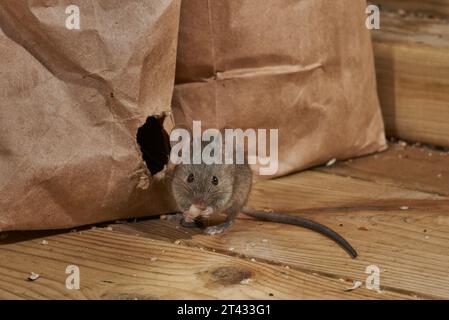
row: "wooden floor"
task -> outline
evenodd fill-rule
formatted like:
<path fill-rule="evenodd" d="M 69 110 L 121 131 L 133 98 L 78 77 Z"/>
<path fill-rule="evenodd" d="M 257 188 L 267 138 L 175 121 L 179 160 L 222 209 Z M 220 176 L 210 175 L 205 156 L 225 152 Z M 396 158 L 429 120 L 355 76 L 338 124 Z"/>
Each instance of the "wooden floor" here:
<path fill-rule="evenodd" d="M 231 230 L 220 236 L 205 236 L 198 230 L 180 228 L 175 220 L 157 218 L 87 228 L 72 232 L 52 232 L 12 233 L 2 236 L 0 248 L 0 298 L 67 299 L 284 299 L 449 299 L 449 153 L 397 143 L 381 154 L 338 163 L 331 167 L 323 167 L 256 185 L 251 196 L 250 205 L 259 208 L 272 208 L 312 218 L 333 228 L 346 237 L 360 253 L 355 261 L 330 240 L 311 231 L 296 227 L 257 221 L 242 215 Z M 65 286 L 67 265 L 76 265 L 80 268 L 81 290 L 68 290 Z M 366 268 L 371 265 L 379 266 L 381 291 L 368 290 L 365 285 Z M 361 287 L 352 291 L 346 291 L 357 280 L 364 282 Z M 26 279 L 31 272 L 40 274 L 40 278 L 31 282 Z"/>

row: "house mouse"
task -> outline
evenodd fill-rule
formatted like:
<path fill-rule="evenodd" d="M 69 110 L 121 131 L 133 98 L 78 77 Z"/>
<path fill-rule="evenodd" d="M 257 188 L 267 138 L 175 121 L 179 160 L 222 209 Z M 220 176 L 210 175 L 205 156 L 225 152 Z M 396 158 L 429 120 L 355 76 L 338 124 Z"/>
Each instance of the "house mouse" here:
<path fill-rule="evenodd" d="M 268 212 L 245 207 L 252 185 L 252 172 L 248 164 L 206 164 L 202 162 L 198 164 L 187 164 L 181 163 L 172 166 L 170 178 L 170 186 L 172 194 L 183 217 L 181 224 L 185 227 L 192 227 L 197 225 L 202 219 L 206 219 L 214 215 L 222 213 L 226 215 L 226 220 L 221 224 L 205 228 L 204 233 L 211 235 L 221 233 L 232 225 L 237 215 L 241 212 L 256 219 L 304 227 L 320 233 L 332 239 L 338 244 L 353 258 L 357 258 L 357 251 L 340 235 L 326 226 L 310 220 L 296 216 L 274 212 Z"/>

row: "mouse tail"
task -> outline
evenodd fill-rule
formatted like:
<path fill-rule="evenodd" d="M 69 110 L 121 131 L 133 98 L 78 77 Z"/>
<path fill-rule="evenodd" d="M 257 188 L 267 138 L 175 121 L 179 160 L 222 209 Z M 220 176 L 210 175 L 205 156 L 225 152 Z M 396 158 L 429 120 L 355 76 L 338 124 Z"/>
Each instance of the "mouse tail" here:
<path fill-rule="evenodd" d="M 356 258 L 358 254 L 355 249 L 351 246 L 347 240 L 346 240 L 336 232 L 329 228 L 317 222 L 297 216 L 285 214 L 274 212 L 268 212 L 261 210 L 257 210 L 252 208 L 244 207 L 241 212 L 256 219 L 279 223 L 286 224 L 294 225 L 306 228 L 315 231 L 324 235 L 336 242 L 339 245 L 353 258 Z"/>

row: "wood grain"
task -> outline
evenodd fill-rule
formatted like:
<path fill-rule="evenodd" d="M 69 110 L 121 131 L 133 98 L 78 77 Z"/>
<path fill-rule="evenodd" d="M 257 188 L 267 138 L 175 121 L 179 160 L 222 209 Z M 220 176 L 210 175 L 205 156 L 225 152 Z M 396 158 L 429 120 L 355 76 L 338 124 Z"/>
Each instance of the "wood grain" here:
<path fill-rule="evenodd" d="M 2 245 L 0 251 L 2 258 L 0 265 L 0 294 L 2 298 L 53 299 L 218 299 L 335 299 L 339 298 L 356 299 L 373 299 L 378 297 L 378 293 L 362 288 L 349 293 L 344 291 L 348 284 L 338 280 L 269 264 L 247 260 L 170 243 L 131 236 L 116 232 L 98 229 L 48 237 L 48 244 L 44 246 L 38 243 L 38 239 Z M 79 266 L 81 274 L 81 290 L 69 290 L 65 288 L 65 269 L 70 263 Z M 403 294 L 386 291 L 382 297 L 389 298 L 414 298 Z M 30 272 L 40 273 L 42 277 L 33 282 L 25 281 Z"/>
<path fill-rule="evenodd" d="M 212 237 L 204 235 L 197 229 L 188 229 L 181 239 L 184 245 L 195 247 L 279 265 L 333 279 L 364 280 L 366 267 L 375 264 L 381 269 L 381 285 L 384 290 L 427 299 L 438 298 L 449 299 L 449 217 L 449 199 L 443 196 L 400 188 L 383 180 L 369 181 L 320 172 L 309 171 L 256 185 L 251 196 L 249 205 L 261 208 L 270 208 L 284 211 L 310 218 L 329 226 L 346 237 L 359 253 L 359 257 L 354 261 L 332 241 L 314 232 L 297 227 L 257 221 L 242 215 L 234 226 L 225 234 Z M 131 233 L 138 229 L 141 236 L 158 239 L 162 237 L 175 242 L 180 231 L 177 222 L 152 220 L 138 227 L 130 225 L 118 231 Z M 378 161 L 373 155 L 359 165 L 360 171 Z M 403 166 L 410 169 L 415 163 L 402 161 Z M 420 184 L 425 190 L 428 182 L 424 181 Z M 348 168 L 345 174 L 350 175 L 352 169 Z M 170 229 L 177 230 L 170 236 Z M 386 173 L 392 169 L 386 166 Z M 364 178 L 370 178 L 368 171 Z"/>
<path fill-rule="evenodd" d="M 374 0 L 369 3 L 384 5 L 382 7 L 382 8 L 398 10 L 403 10 L 407 12 L 412 12 L 417 14 L 422 13 L 430 14 L 436 16 L 449 16 L 449 0 Z"/>
<path fill-rule="evenodd" d="M 449 119 L 449 24 L 444 20 L 423 19 L 412 17 L 401 17 L 395 14 L 383 13 L 381 17 L 381 29 L 372 31 L 373 38 L 378 90 L 386 127 L 387 134 L 393 136 L 413 141 L 419 141 L 444 146 L 449 146 L 449 122 L 443 119 Z"/>
<path fill-rule="evenodd" d="M 449 195 L 449 152 L 445 152 L 421 147 L 419 148 L 412 145 L 402 145 L 395 143 L 390 145 L 389 149 L 384 152 L 374 156 L 364 157 L 347 161 L 339 162 L 335 165 L 331 167 L 320 167 L 315 170 L 322 172 L 363 179 L 381 184 L 399 187 L 447 196 Z"/>

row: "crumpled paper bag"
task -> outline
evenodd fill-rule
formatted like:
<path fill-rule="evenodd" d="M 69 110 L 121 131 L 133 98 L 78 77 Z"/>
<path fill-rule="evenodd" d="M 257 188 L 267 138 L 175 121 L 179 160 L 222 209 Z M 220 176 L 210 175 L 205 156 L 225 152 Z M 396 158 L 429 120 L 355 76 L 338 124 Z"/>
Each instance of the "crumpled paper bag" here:
<path fill-rule="evenodd" d="M 157 175 L 151 176 L 145 166 L 136 139 L 137 130 L 149 116 L 169 112 L 173 86 L 180 4 L 180 0 L 156 0 L 148 1 L 126 0 L 77 0 L 73 1 L 43 0 L 0 0 L 0 230 L 62 228 L 121 218 L 163 213 L 174 210 L 173 205 L 163 186 L 165 180 Z M 72 4 L 79 6 L 80 30 L 66 28 L 66 8 Z"/>
<path fill-rule="evenodd" d="M 343 159 L 362 155 L 385 149 L 386 143 L 383 124 L 376 89 L 372 45 L 369 31 L 365 26 L 367 3 L 362 0 L 269 0 L 265 1 L 255 0 L 190 0 L 182 2 L 175 89 L 173 99 L 173 114 L 176 123 L 192 124 L 192 120 L 201 120 L 203 127 L 266 128 L 279 129 L 279 166 L 276 176 L 282 175 L 324 163 L 334 158 Z"/>

